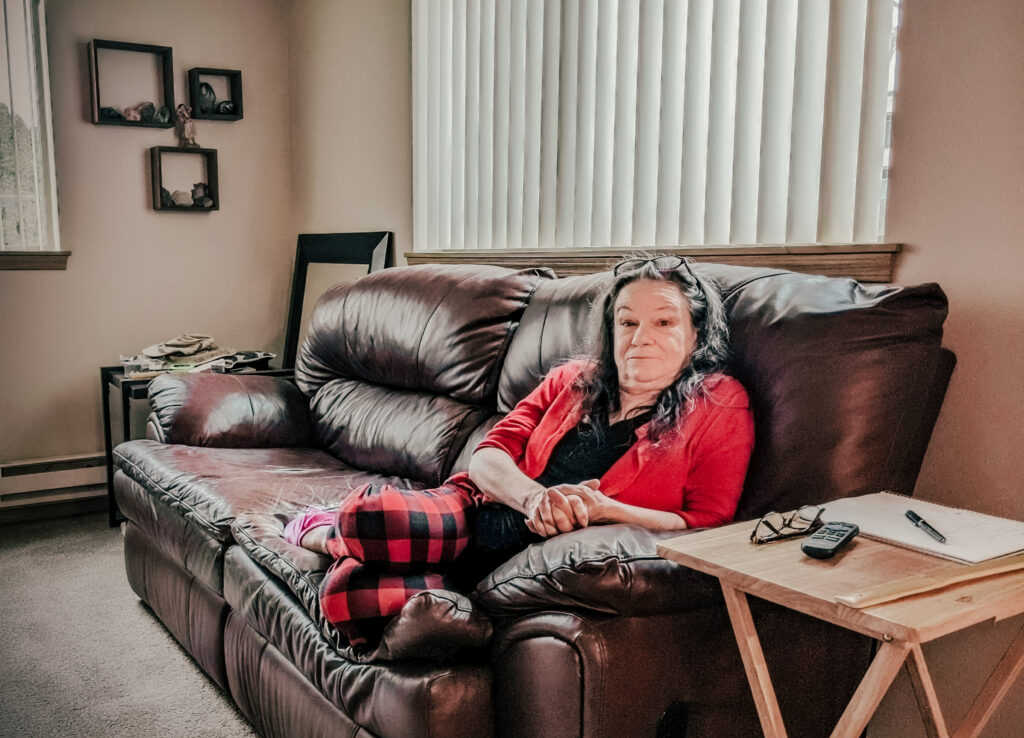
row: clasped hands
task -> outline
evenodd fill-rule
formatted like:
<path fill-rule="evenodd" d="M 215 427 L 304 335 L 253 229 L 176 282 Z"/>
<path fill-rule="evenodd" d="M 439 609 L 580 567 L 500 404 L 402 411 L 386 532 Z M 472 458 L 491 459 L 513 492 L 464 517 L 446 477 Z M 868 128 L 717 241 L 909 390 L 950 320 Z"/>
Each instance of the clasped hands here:
<path fill-rule="evenodd" d="M 562 484 L 547 488 L 540 493 L 526 512 L 526 525 L 533 532 L 544 537 L 550 537 L 598 523 L 612 522 L 611 515 L 617 503 L 599 490 L 599 480 L 594 479 L 575 484 Z"/>

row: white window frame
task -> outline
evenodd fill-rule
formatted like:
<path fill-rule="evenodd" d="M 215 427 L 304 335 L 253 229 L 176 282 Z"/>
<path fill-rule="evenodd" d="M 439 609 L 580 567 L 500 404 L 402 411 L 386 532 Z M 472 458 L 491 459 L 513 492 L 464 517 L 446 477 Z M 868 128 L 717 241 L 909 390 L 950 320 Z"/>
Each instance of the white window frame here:
<path fill-rule="evenodd" d="M 19 213 L 26 207 L 34 208 L 38 222 L 38 240 L 26 241 L 20 222 L 18 227 L 19 239 L 4 239 L 0 223 L 0 255 L 60 252 L 60 243 L 57 193 L 45 18 L 45 0 L 0 0 L 3 26 L 6 75 L 0 75 L 0 89 L 6 93 L 0 100 L 10 104 L 11 132 L 0 131 L 0 136 L 10 135 L 16 163 L 19 139 L 14 134 L 16 117 L 21 118 L 32 132 L 33 168 L 27 172 L 15 167 Z M 34 177 L 35 196 L 24 196 L 20 177 Z M 18 6 L 22 9 L 23 25 L 13 25 L 9 17 L 9 10 Z M 16 75 L 15 68 L 27 73 L 28 80 Z M 15 84 L 21 85 L 21 95 L 14 95 Z M 26 90 L 30 99 L 25 103 Z"/>

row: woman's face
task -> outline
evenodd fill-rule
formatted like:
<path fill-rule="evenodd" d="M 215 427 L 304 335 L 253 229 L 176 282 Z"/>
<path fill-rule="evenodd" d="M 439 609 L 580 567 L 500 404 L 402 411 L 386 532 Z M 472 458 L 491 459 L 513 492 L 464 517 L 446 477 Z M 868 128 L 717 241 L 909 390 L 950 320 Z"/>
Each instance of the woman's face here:
<path fill-rule="evenodd" d="M 614 324 L 614 355 L 620 386 L 624 389 L 661 390 L 676 380 L 696 347 L 697 337 L 686 298 L 674 283 L 640 279 L 629 284 L 621 290 L 616 299 L 613 310 Z"/>

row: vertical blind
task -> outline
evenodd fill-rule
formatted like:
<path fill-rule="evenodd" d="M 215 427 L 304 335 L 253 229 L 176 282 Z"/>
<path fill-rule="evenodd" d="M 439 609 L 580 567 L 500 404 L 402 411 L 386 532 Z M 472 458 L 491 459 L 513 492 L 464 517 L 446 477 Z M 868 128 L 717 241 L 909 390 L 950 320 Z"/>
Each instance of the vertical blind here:
<path fill-rule="evenodd" d="M 43 9 L 40 0 L 0 0 L 0 19 L 3 35 L 3 48 L 0 54 L 0 250 L 12 251 L 59 250 L 56 195 Z"/>
<path fill-rule="evenodd" d="M 414 246 L 415 250 L 753 244 L 865 243 L 879 241 L 884 214 L 887 127 L 891 99 L 898 0 L 413 0 Z"/>

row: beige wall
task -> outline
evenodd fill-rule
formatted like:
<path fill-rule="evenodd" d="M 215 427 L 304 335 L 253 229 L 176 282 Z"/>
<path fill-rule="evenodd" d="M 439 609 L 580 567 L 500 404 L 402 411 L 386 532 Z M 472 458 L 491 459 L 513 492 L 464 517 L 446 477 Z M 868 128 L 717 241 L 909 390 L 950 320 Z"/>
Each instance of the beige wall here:
<path fill-rule="evenodd" d="M 396 254 L 412 249 L 411 17 L 410 0 L 296 0 L 292 4 L 291 56 L 292 176 L 295 225 L 298 232 L 394 230 Z"/>
<path fill-rule="evenodd" d="M 186 332 L 209 332 L 224 346 L 281 349 L 295 240 L 290 218 L 290 169 L 288 99 L 288 3 L 284 0 L 132 0 L 48 0 L 48 33 L 62 247 L 72 252 L 67 272 L 0 272 L 0 459 L 34 458 L 102 450 L 98 368 L 153 343 Z M 176 101 L 187 101 L 187 69 L 202 66 L 243 70 L 245 119 L 231 123 L 198 121 L 198 143 L 218 150 L 221 206 L 217 213 L 156 213 L 151 205 L 148 153 L 150 146 L 179 144 L 173 129 L 140 129 L 93 125 L 88 119 L 89 94 L 85 45 L 92 37 L 172 46 Z"/>
<path fill-rule="evenodd" d="M 47 14 L 62 247 L 72 252 L 67 272 L 0 272 L 0 460 L 95 452 L 103 449 L 97 368 L 183 331 L 210 333 L 223 345 L 281 351 L 297 232 L 395 230 L 397 252 L 412 248 L 410 7 L 409 0 L 132 0 L 49 0 Z M 195 65 L 243 70 L 245 119 L 231 123 L 198 121 L 198 143 L 219 150 L 221 210 L 207 214 L 153 212 L 150 202 L 148 148 L 179 143 L 172 130 L 97 126 L 88 121 L 89 95 L 85 45 L 92 37 L 172 46 L 174 52 L 176 101 L 187 101 L 187 70 Z"/>
<path fill-rule="evenodd" d="M 1024 520 L 1024 185 L 1024 4 L 1019 0 L 906 0 L 899 41 L 898 82 L 894 112 L 890 201 L 887 222 L 887 239 L 908 244 L 896 279 L 903 282 L 937 281 L 951 301 L 944 342 L 958 354 L 958 362 L 919 480 L 917 496 Z M 937 673 L 939 696 L 955 725 L 1023 618 L 999 624 L 978 626 L 965 634 L 940 640 L 924 648 Z M 870 735 L 912 738 L 924 735 L 905 676 L 894 695 L 884 703 Z M 984 736 L 1019 737 L 1024 720 L 1024 683 L 1018 682 Z"/>
<path fill-rule="evenodd" d="M 932 280 L 941 283 L 951 301 L 945 341 L 958 355 L 958 363 L 919 483 L 920 492 L 938 501 L 970 505 L 989 512 L 1024 519 L 1024 256 L 1024 4 L 1018 0 L 981 0 L 972 4 L 948 0 L 905 0 L 904 23 L 900 33 L 899 79 L 894 112 L 890 202 L 886 237 L 909 245 L 896 278 L 905 282 Z"/>

